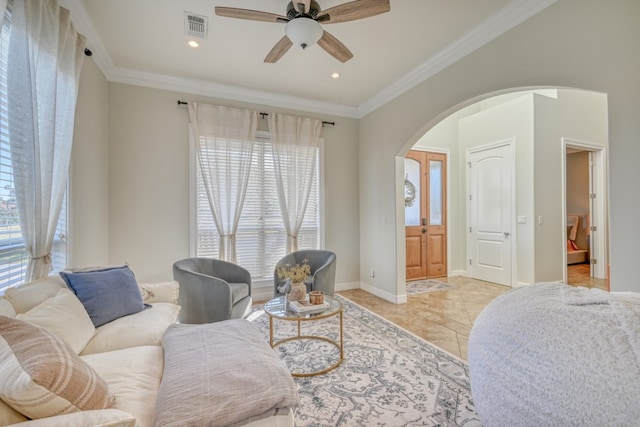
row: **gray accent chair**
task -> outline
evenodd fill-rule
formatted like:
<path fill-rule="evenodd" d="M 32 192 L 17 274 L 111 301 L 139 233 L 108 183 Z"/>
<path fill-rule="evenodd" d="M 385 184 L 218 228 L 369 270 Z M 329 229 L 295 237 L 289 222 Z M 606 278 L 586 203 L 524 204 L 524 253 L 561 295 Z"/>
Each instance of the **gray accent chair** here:
<path fill-rule="evenodd" d="M 335 287 L 336 256 L 334 252 L 323 250 L 301 250 L 287 254 L 278 262 L 274 271 L 274 298 L 283 294 L 278 292 L 278 286 L 284 282 L 284 279 L 280 279 L 277 274 L 278 267 L 283 267 L 287 264 L 293 265 L 302 264 L 306 259 L 310 267 L 312 276 L 304 282 L 307 288 L 307 292 L 314 290 L 324 291 L 325 295 L 333 296 Z"/>
<path fill-rule="evenodd" d="M 251 276 L 247 270 L 235 264 L 211 258 L 188 258 L 173 263 L 173 278 L 180 284 L 179 299 L 179 304 L 181 308 L 178 319 L 180 323 L 191 324 L 210 323 L 229 319 L 242 318 L 250 307 L 252 302 L 251 293 Z"/>

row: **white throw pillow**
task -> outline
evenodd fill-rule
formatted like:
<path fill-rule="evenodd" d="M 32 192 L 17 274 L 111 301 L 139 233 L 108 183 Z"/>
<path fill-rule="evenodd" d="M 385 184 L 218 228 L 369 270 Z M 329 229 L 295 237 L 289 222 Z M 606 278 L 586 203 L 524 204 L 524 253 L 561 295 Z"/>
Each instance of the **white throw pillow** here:
<path fill-rule="evenodd" d="M 138 284 L 145 303 L 159 303 L 157 302 L 177 304 L 178 303 L 179 285 L 177 281 L 169 281 L 165 282 L 140 283 Z"/>
<path fill-rule="evenodd" d="M 83 305 L 71 290 L 65 288 L 59 290 L 55 296 L 47 300 L 25 313 L 16 315 L 18 319 L 37 325 L 47 330 L 68 344 L 77 355 L 81 352 L 95 333 L 95 328 L 90 318 Z"/>

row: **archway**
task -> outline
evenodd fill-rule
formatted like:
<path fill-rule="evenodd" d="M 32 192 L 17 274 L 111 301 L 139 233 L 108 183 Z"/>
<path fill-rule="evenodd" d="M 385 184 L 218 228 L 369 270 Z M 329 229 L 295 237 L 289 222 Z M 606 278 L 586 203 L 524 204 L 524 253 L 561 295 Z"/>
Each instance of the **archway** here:
<path fill-rule="evenodd" d="M 561 249 L 565 241 L 562 231 L 566 222 L 561 193 L 562 161 L 564 154 L 563 139 L 589 141 L 606 149 L 608 145 L 607 99 L 605 94 L 580 89 L 562 88 L 523 88 L 505 90 L 484 95 L 450 109 L 424 128 L 423 133 L 405 144 L 397 155 L 395 165 L 397 256 L 397 288 L 398 302 L 406 302 L 405 285 L 406 281 L 404 268 L 406 261 L 404 242 L 404 155 L 414 146 L 424 149 L 449 150 L 451 158 L 449 172 L 449 215 L 447 222 L 450 226 L 448 242 L 450 264 L 448 276 L 467 275 L 469 258 L 467 237 L 468 223 L 466 177 L 466 150 L 490 143 L 498 132 L 507 129 L 505 135 L 518 135 L 515 141 L 516 190 L 511 235 L 515 240 L 513 258 L 513 286 L 521 286 L 540 281 L 563 281 L 566 259 Z M 527 135 L 514 126 L 515 121 L 535 126 L 535 134 Z M 481 135 L 473 141 L 461 141 L 460 137 L 466 127 Z M 608 242 L 608 230 L 605 230 L 604 242 Z"/>

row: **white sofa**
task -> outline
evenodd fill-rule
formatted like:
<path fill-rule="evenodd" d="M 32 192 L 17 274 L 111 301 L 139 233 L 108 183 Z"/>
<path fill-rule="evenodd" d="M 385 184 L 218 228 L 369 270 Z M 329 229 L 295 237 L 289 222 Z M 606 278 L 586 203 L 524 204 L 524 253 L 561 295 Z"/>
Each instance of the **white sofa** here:
<path fill-rule="evenodd" d="M 176 322 L 180 308 L 177 304 L 179 288 L 178 282 L 147 283 L 138 285 L 147 308 L 137 313 L 124 316 L 93 329 L 84 322 L 73 320 L 73 312 L 77 309 L 79 301 L 59 276 L 52 276 L 41 280 L 7 290 L 0 298 L 0 316 L 7 316 L 6 322 L 18 319 L 40 326 L 55 335 L 63 341 L 106 382 L 109 391 L 115 398 L 115 403 L 110 409 L 88 410 L 30 420 L 0 399 L 0 426 L 16 424 L 23 426 L 137 426 L 145 427 L 153 425 L 156 400 L 163 376 L 164 358 L 162 339 L 168 327 Z M 251 422 L 248 426 L 294 426 L 293 411 L 281 412 L 277 415 Z M 66 307 L 64 301 L 72 302 L 73 308 Z M 5 356 L 0 353 L 0 359 L 7 360 Z"/>

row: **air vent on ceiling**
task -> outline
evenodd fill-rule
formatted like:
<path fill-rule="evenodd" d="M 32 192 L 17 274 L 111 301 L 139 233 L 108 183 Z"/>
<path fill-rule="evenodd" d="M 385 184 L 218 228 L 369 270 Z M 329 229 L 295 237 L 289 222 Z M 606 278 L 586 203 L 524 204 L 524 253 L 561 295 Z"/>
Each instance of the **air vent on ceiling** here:
<path fill-rule="evenodd" d="M 207 25 L 208 17 L 188 12 L 184 12 L 185 20 L 185 32 L 187 35 L 199 38 L 206 39 L 207 34 L 208 23 Z"/>

